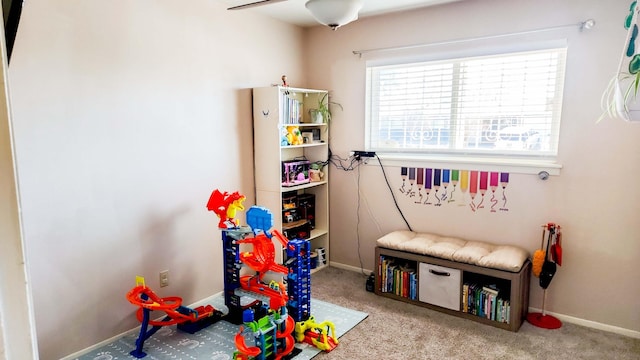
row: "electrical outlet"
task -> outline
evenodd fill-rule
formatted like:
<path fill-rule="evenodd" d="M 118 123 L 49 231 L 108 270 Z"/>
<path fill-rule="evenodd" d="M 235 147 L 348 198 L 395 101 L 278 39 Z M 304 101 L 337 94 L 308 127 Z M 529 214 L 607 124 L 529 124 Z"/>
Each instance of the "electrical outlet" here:
<path fill-rule="evenodd" d="M 164 270 L 159 273 L 160 287 L 165 287 L 169 285 L 169 270 Z"/>

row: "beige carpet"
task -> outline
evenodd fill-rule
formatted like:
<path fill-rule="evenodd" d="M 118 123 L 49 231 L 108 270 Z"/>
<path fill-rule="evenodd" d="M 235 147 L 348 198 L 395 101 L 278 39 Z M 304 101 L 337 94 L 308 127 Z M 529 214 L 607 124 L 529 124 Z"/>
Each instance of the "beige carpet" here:
<path fill-rule="evenodd" d="M 342 337 L 339 346 L 330 353 L 321 353 L 313 360 L 350 359 L 366 359 L 370 360 L 389 359 L 555 359 L 640 359 L 640 340 L 566 323 L 558 330 L 539 329 L 526 322 L 517 333 L 507 331 L 417 306 L 381 297 L 365 290 L 366 276 L 359 273 L 335 268 L 327 268 L 312 275 L 312 297 L 369 314 L 368 318 Z"/>

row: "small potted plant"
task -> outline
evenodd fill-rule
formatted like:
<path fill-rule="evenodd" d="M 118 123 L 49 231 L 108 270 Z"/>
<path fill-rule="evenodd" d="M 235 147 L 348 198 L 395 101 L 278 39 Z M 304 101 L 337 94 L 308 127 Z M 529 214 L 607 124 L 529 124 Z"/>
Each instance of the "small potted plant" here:
<path fill-rule="evenodd" d="M 317 108 L 308 110 L 311 118 L 311 122 L 316 123 L 330 123 L 332 116 L 330 109 L 330 105 L 338 106 L 342 111 L 343 109 L 341 104 L 334 102 L 327 101 L 328 93 L 324 93 L 324 95 L 318 99 L 318 104 Z"/>

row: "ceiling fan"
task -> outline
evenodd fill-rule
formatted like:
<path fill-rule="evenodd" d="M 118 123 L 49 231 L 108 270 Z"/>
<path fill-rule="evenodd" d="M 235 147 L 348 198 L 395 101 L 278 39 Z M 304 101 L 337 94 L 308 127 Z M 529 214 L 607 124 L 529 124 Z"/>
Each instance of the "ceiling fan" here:
<path fill-rule="evenodd" d="M 308 0 L 305 5 L 313 17 L 320 23 L 329 27 L 334 30 L 355 20 L 358 18 L 358 13 L 362 7 L 364 0 Z M 228 8 L 227 10 L 239 10 L 281 2 L 286 0 L 260 0 Z"/>

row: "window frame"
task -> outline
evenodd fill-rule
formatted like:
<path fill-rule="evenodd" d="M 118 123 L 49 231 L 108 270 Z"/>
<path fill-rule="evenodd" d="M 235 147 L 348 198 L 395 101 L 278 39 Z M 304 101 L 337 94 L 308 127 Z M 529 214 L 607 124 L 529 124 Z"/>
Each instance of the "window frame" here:
<path fill-rule="evenodd" d="M 560 140 L 560 128 L 565 77 L 566 79 L 569 51 L 566 39 L 553 39 L 549 40 L 508 45 L 502 44 L 488 46 L 480 45 L 442 49 L 405 56 L 377 58 L 368 60 L 366 64 L 365 125 L 365 150 L 374 151 L 383 159 L 393 162 L 409 161 L 421 163 L 428 162 L 437 162 L 474 168 L 490 166 L 498 167 L 506 171 L 514 169 L 518 172 L 531 173 L 537 173 L 544 171 L 556 176 L 562 166 L 557 163 Z M 555 136 L 555 149 L 549 152 L 541 153 L 498 151 L 474 151 L 470 149 L 422 149 L 414 150 L 402 148 L 395 149 L 374 147 L 372 141 L 371 76 L 370 68 L 378 66 L 410 64 L 421 62 L 463 61 L 467 59 L 478 58 L 485 56 L 511 55 L 524 52 L 558 49 L 562 57 L 561 61 L 560 78 L 562 83 L 554 98 L 558 100 L 558 107 L 556 111 L 557 119 L 553 119 L 551 127 L 551 136 Z"/>

